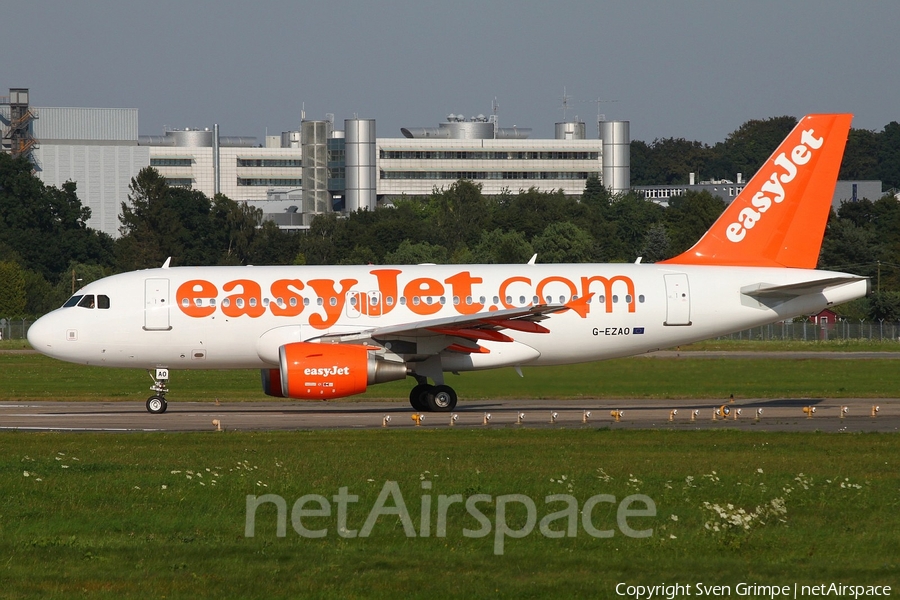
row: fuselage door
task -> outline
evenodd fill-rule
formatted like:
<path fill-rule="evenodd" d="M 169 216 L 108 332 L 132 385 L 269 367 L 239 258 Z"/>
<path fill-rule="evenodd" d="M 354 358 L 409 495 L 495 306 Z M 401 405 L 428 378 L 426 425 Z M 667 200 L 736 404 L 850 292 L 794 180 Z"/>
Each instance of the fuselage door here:
<path fill-rule="evenodd" d="M 150 278 L 145 280 L 145 302 L 144 319 L 145 317 L 144 329 L 155 331 L 171 329 L 169 318 L 169 280 L 161 278 Z"/>
<path fill-rule="evenodd" d="M 691 325 L 690 314 L 690 293 L 688 279 L 687 275 L 682 273 L 664 275 L 665 281 L 667 301 L 666 326 L 687 326 Z"/>
<path fill-rule="evenodd" d="M 346 316 L 352 318 L 356 318 L 360 316 L 365 309 L 364 302 L 365 304 L 365 294 L 355 291 L 350 291 L 346 293 L 345 304 L 345 308 Z"/>
<path fill-rule="evenodd" d="M 384 309 L 382 304 L 383 300 L 381 292 L 377 290 L 367 292 L 365 299 L 366 301 L 366 309 L 365 313 L 370 316 L 376 317 L 381 315 Z"/>
<path fill-rule="evenodd" d="M 383 310 L 381 304 L 382 296 L 380 291 L 376 291 L 361 292 L 353 291 L 347 292 L 345 306 L 346 315 L 351 318 L 356 318 L 362 315 L 375 316 L 379 316 Z"/>

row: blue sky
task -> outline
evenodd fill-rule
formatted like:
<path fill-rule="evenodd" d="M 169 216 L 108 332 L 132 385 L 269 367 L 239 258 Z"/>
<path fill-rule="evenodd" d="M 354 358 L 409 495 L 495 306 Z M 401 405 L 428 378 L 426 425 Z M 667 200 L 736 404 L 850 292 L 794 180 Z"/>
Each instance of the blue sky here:
<path fill-rule="evenodd" d="M 400 128 L 435 126 L 449 114 L 489 114 L 496 97 L 501 127 L 532 127 L 534 137 L 553 137 L 553 123 L 563 120 L 563 90 L 568 95 L 566 117 L 586 121 L 588 135 L 595 138 L 598 111 L 611 119 L 631 120 L 632 139 L 681 137 L 715 143 L 749 119 L 817 112 L 854 112 L 854 127 L 878 130 L 900 117 L 900 72 L 897 68 L 900 2 L 822 0 L 721 2 L 717 1 L 525 1 L 335 0 L 330 2 L 157 0 L 141 3 L 112 0 L 34 0 L 4 7 L 5 28 L 0 36 L 0 95 L 8 87 L 29 87 L 34 106 L 137 107 L 141 134 L 160 134 L 164 128 L 209 127 L 219 122 L 223 135 L 271 136 L 298 127 L 303 106 L 309 119 L 376 118 L 378 137 L 400 137 Z"/>

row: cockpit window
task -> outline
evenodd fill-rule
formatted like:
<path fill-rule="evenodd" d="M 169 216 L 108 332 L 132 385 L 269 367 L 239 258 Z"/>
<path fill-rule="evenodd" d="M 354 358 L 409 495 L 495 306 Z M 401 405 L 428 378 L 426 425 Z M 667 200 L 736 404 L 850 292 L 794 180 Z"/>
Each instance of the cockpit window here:
<path fill-rule="evenodd" d="M 110 309 L 110 300 L 108 296 L 104 295 L 97 295 L 95 300 L 95 295 L 75 295 L 68 299 L 62 307 L 72 307 L 77 306 L 91 309 L 95 308 L 104 309 Z"/>
<path fill-rule="evenodd" d="M 75 295 L 70 298 L 63 306 L 64 307 L 71 307 L 76 306 L 83 296 L 81 295 Z"/>

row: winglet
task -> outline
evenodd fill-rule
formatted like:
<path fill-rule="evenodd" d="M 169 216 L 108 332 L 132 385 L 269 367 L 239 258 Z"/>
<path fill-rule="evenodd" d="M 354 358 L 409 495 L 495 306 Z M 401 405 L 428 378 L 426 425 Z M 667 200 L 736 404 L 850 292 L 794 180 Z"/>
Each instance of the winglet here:
<path fill-rule="evenodd" d="M 739 195 L 707 232 L 690 250 L 661 263 L 678 264 L 815 268 L 817 261 L 852 118 L 851 114 L 817 114 L 804 117 L 747 184 Z"/>

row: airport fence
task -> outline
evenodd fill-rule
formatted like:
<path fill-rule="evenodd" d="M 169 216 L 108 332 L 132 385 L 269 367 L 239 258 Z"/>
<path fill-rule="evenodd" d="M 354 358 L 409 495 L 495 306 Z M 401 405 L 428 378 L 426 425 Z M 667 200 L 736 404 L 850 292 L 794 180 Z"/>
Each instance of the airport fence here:
<path fill-rule="evenodd" d="M 817 323 L 807 321 L 781 322 L 740 331 L 716 339 L 747 340 L 811 341 L 850 340 L 893 341 L 900 343 L 900 322 L 882 321 L 860 321 L 842 320 L 837 322 Z"/>
<path fill-rule="evenodd" d="M 28 329 L 34 321 L 26 319 L 20 319 L 0 318 L 0 340 L 9 340 L 22 339 L 26 338 Z"/>

